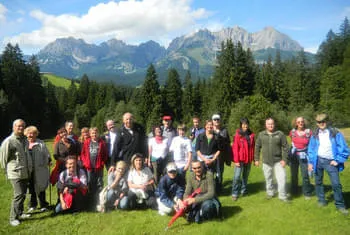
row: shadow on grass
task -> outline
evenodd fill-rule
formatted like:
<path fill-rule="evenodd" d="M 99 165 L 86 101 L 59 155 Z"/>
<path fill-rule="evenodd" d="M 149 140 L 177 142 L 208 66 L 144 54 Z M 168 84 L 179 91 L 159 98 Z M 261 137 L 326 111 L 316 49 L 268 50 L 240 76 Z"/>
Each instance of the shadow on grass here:
<path fill-rule="evenodd" d="M 247 188 L 248 192 L 247 196 L 254 194 L 256 194 L 262 191 L 265 191 L 265 182 L 255 182 L 253 183 L 248 183 L 248 184 Z M 221 191 L 220 195 L 224 196 L 228 196 L 232 194 L 232 181 L 224 181 L 223 183 L 223 187 Z"/>
<path fill-rule="evenodd" d="M 243 209 L 239 206 L 222 206 L 221 211 L 222 218 L 220 219 L 223 221 L 235 215 L 236 214 L 240 213 L 242 210 Z"/>

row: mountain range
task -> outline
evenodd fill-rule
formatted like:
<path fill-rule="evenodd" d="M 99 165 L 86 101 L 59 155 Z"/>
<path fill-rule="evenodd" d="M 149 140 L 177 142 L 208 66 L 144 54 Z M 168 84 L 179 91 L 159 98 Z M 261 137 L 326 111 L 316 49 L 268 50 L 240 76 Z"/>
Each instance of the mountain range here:
<path fill-rule="evenodd" d="M 71 37 L 67 38 L 60 38 L 51 43 L 46 46 L 36 55 L 42 72 L 50 72 L 60 76 L 71 78 L 80 78 L 83 74 L 87 74 L 90 79 L 102 81 L 112 81 L 118 84 L 131 85 L 137 85 L 142 84 L 147 69 L 151 63 L 154 65 L 159 76 L 160 83 L 164 83 L 169 68 L 176 68 L 182 78 L 187 70 L 191 71 L 192 77 L 209 78 L 212 74 L 216 63 L 216 59 L 221 47 L 222 42 L 232 38 L 233 43 L 241 42 L 244 49 L 250 48 L 257 63 L 261 63 L 267 60 L 269 54 L 274 58 L 276 50 L 280 50 L 282 59 L 289 59 L 303 49 L 299 43 L 282 33 L 271 27 L 267 27 L 258 32 L 250 33 L 238 26 L 230 28 L 226 28 L 220 31 L 212 32 L 206 29 L 200 30 L 194 33 L 175 38 L 171 42 L 167 49 L 154 41 L 149 41 L 136 45 L 129 45 L 122 41 L 115 39 L 111 39 L 98 45 L 86 43 L 84 40 Z M 308 57 L 313 61 L 313 54 L 308 53 Z"/>

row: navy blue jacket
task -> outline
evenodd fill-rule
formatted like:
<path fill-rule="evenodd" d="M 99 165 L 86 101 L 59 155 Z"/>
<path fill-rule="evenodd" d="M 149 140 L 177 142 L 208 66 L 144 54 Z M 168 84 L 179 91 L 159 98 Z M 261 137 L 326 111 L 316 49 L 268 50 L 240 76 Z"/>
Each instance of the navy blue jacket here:
<path fill-rule="evenodd" d="M 185 180 L 179 175 L 178 175 L 173 179 L 171 179 L 168 175 L 164 175 L 160 180 L 160 181 L 157 188 L 156 187 L 155 193 L 156 197 L 160 199 L 161 202 L 165 205 L 170 208 L 174 206 L 174 198 L 177 197 L 177 198 L 182 200 L 185 188 Z"/>

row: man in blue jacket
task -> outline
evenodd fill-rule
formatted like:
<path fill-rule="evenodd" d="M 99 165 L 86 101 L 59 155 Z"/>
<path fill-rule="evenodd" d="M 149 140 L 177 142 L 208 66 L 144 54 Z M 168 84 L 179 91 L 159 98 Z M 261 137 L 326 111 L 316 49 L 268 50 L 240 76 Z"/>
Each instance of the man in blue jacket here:
<path fill-rule="evenodd" d="M 185 186 L 185 182 L 184 178 L 180 176 L 177 172 L 176 166 L 174 162 L 169 162 L 166 167 L 167 174 L 161 178 L 155 193 L 157 197 L 158 209 L 159 214 L 162 215 L 169 214 L 183 207 L 182 199 L 184 194 Z"/>
<path fill-rule="evenodd" d="M 345 215 L 349 213 L 345 206 L 344 199 L 342 193 L 342 187 L 338 173 L 344 169 L 344 163 L 347 159 L 349 155 L 349 149 L 343 136 L 337 129 L 329 126 L 327 122 L 329 121 L 327 114 L 319 114 L 316 116 L 317 128 L 310 140 L 308 148 L 308 171 L 315 171 L 315 178 L 316 194 L 318 198 L 318 203 L 320 207 L 326 206 L 326 203 L 323 182 L 324 170 L 326 170 L 330 178 L 334 195 L 335 204 L 339 212 Z"/>

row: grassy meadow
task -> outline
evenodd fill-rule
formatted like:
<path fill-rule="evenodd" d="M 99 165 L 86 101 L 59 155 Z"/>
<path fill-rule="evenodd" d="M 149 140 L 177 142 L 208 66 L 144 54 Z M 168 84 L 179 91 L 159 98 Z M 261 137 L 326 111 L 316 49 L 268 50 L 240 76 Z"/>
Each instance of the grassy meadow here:
<path fill-rule="evenodd" d="M 47 78 L 54 86 L 59 87 L 64 87 L 62 88 L 68 89 L 72 81 L 66 78 L 60 77 L 53 74 L 43 74 L 42 76 Z M 79 84 L 77 83 L 74 84 L 79 88 Z"/>
<path fill-rule="evenodd" d="M 161 216 L 155 211 L 149 210 L 127 211 L 114 211 L 107 213 L 84 212 L 73 215 L 64 215 L 51 217 L 51 212 L 39 213 L 34 213 L 32 217 L 24 221 L 17 227 L 11 227 L 8 220 L 11 200 L 13 191 L 10 183 L 6 180 L 2 169 L 0 180 L 0 234 L 122 234 L 199 234 L 204 235 L 219 234 L 265 234 L 269 235 L 274 234 L 347 234 L 350 230 L 350 216 L 346 217 L 336 211 L 328 176 L 325 181 L 327 198 L 329 202 L 328 206 L 320 209 L 317 205 L 317 201 L 314 195 L 310 201 L 306 201 L 302 195 L 292 199 L 290 204 L 283 203 L 276 198 L 269 200 L 265 199 L 264 179 L 261 167 L 252 167 L 248 185 L 249 195 L 240 198 L 235 203 L 231 199 L 231 187 L 233 172 L 233 168 L 226 166 L 224 177 L 224 189 L 222 194 L 219 198 L 222 204 L 223 219 L 198 224 L 188 224 L 184 218 L 179 218 L 168 231 L 164 230 L 172 216 Z M 350 179 L 350 166 L 348 162 L 344 171 L 340 174 L 345 199 L 348 206 L 350 206 L 350 182 L 346 179 Z M 51 188 L 52 196 L 51 202 L 53 205 L 56 200 L 56 188 Z M 48 141 L 47 144 L 52 152 L 52 142 Z M 49 188 L 46 195 L 49 201 Z M 289 183 L 289 166 L 287 170 Z M 27 210 L 27 201 L 24 206 Z"/>

